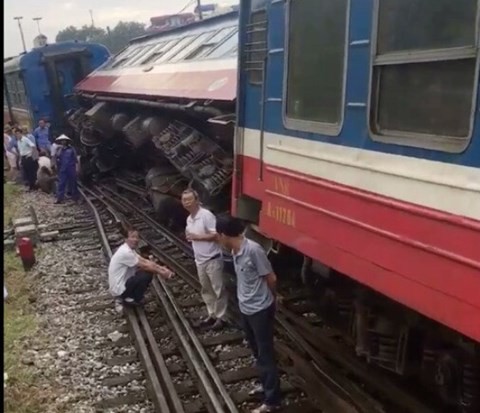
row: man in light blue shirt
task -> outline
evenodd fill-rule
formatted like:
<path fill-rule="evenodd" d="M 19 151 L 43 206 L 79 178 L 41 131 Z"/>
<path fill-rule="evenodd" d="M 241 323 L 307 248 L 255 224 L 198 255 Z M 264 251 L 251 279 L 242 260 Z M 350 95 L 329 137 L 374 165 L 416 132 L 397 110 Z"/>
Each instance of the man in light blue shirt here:
<path fill-rule="evenodd" d="M 259 244 L 244 237 L 244 226 L 240 220 L 229 216 L 217 217 L 216 228 L 219 241 L 223 246 L 232 251 L 234 266 L 237 279 L 237 295 L 245 333 L 247 340 L 257 362 L 257 366 L 260 371 L 260 379 L 264 393 L 264 403 L 251 413 L 267 413 L 279 410 L 281 402 L 279 376 L 274 353 L 274 331 L 276 288 L 276 276 L 265 252 Z"/>
<path fill-rule="evenodd" d="M 45 120 L 41 119 L 38 124 L 39 125 L 35 130 L 33 134 L 35 138 L 37 146 L 40 152 L 48 156 L 50 155 L 50 151 L 51 147 L 49 127 L 47 126 Z"/>

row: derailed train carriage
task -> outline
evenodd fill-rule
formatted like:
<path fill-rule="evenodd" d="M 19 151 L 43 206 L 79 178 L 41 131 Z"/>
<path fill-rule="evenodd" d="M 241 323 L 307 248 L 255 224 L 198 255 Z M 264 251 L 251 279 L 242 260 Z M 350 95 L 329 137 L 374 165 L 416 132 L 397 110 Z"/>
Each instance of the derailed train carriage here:
<path fill-rule="evenodd" d="M 159 217 L 165 217 L 176 208 L 180 192 L 188 186 L 195 188 L 208 206 L 216 211 L 229 209 L 231 180 L 233 169 L 233 133 L 237 79 L 238 12 L 232 12 L 165 32 L 135 39 L 105 65 L 78 84 L 76 90 L 81 108 L 70 115 L 70 123 L 76 130 L 82 145 L 82 161 L 85 174 L 103 174 L 126 168 L 137 170 L 146 175 L 146 184 Z"/>
<path fill-rule="evenodd" d="M 377 366 L 403 376 L 421 378 L 449 404 L 469 413 L 477 412 L 480 404 L 480 197 L 479 47 L 479 2 L 475 0 L 449 1 L 400 0 L 353 2 L 346 0 L 241 0 L 240 36 L 238 40 L 238 15 L 232 13 L 156 35 L 137 39 L 107 64 L 78 85 L 77 92 L 83 107 L 71 117 L 95 174 L 123 168 L 142 170 L 155 207 L 164 217 L 187 184 L 196 188 L 208 206 L 217 211 L 228 208 L 232 181 L 232 207 L 234 214 L 252 223 L 273 251 L 303 264 L 302 278 L 316 290 L 320 310 L 354 343 L 358 354 Z M 237 42 L 240 49 L 237 93 Z"/>

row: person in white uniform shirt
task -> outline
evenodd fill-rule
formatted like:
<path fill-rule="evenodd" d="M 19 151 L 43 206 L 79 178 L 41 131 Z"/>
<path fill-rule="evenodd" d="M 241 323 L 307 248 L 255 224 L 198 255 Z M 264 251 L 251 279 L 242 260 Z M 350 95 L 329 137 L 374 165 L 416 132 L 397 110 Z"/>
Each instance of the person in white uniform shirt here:
<path fill-rule="evenodd" d="M 17 145 L 19 154 L 21 158 L 21 164 L 26 182 L 30 190 L 35 189 L 36 178 L 36 174 L 38 166 L 38 163 L 36 159 L 37 153 L 36 145 L 31 140 L 24 136 L 22 130 L 18 127 L 15 131 L 15 137 L 17 140 Z"/>
<path fill-rule="evenodd" d="M 208 316 L 202 322 L 203 326 L 208 326 L 214 329 L 220 329 L 225 326 L 228 297 L 223 272 L 223 260 L 221 248 L 216 241 L 217 234 L 215 230 L 216 220 L 215 216 L 208 210 L 202 207 L 197 192 L 191 189 L 188 189 L 183 192 L 181 200 L 184 207 L 190 214 L 187 219 L 186 228 L 186 236 L 188 241 L 192 243 L 197 270 L 201 287 L 201 296 L 207 308 Z"/>
<path fill-rule="evenodd" d="M 135 251 L 139 243 L 139 232 L 132 228 L 128 228 L 125 232 L 126 234 L 125 243 L 121 245 L 113 255 L 110 261 L 108 270 L 109 282 L 109 291 L 117 300 L 127 305 L 137 306 L 142 305 L 144 296 L 153 278 L 153 273 L 157 273 L 165 279 L 169 279 L 173 276 L 173 272 L 167 268 L 140 256 Z M 116 310 L 121 310 L 119 303 L 117 302 Z"/>

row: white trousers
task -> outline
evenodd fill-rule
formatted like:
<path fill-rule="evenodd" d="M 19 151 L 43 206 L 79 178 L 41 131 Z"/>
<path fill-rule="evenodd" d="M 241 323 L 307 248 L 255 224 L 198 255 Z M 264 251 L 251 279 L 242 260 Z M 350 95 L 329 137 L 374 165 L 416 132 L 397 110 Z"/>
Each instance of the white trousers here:
<path fill-rule="evenodd" d="M 224 319 L 227 310 L 228 298 L 223 272 L 224 263 L 222 258 L 207 261 L 206 263 L 196 265 L 200 283 L 201 283 L 201 296 L 207 308 L 208 315 L 217 319 Z"/>

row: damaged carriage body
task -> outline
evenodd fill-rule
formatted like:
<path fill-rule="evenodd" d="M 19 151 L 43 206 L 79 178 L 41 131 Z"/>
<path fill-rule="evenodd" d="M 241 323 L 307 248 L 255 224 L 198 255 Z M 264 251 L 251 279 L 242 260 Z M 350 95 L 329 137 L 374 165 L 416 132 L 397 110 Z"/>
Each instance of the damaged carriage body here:
<path fill-rule="evenodd" d="M 237 78 L 238 12 L 232 12 L 170 30 L 132 40 L 129 45 L 100 69 L 88 76 L 75 87 L 80 108 L 70 115 L 69 120 L 81 142 L 82 151 L 83 173 L 89 176 L 97 174 L 103 175 L 124 170 L 136 170 L 144 180 L 159 217 L 174 209 L 181 191 L 190 186 L 199 192 L 205 204 L 215 211 L 228 210 L 233 164 L 233 140 Z"/>

